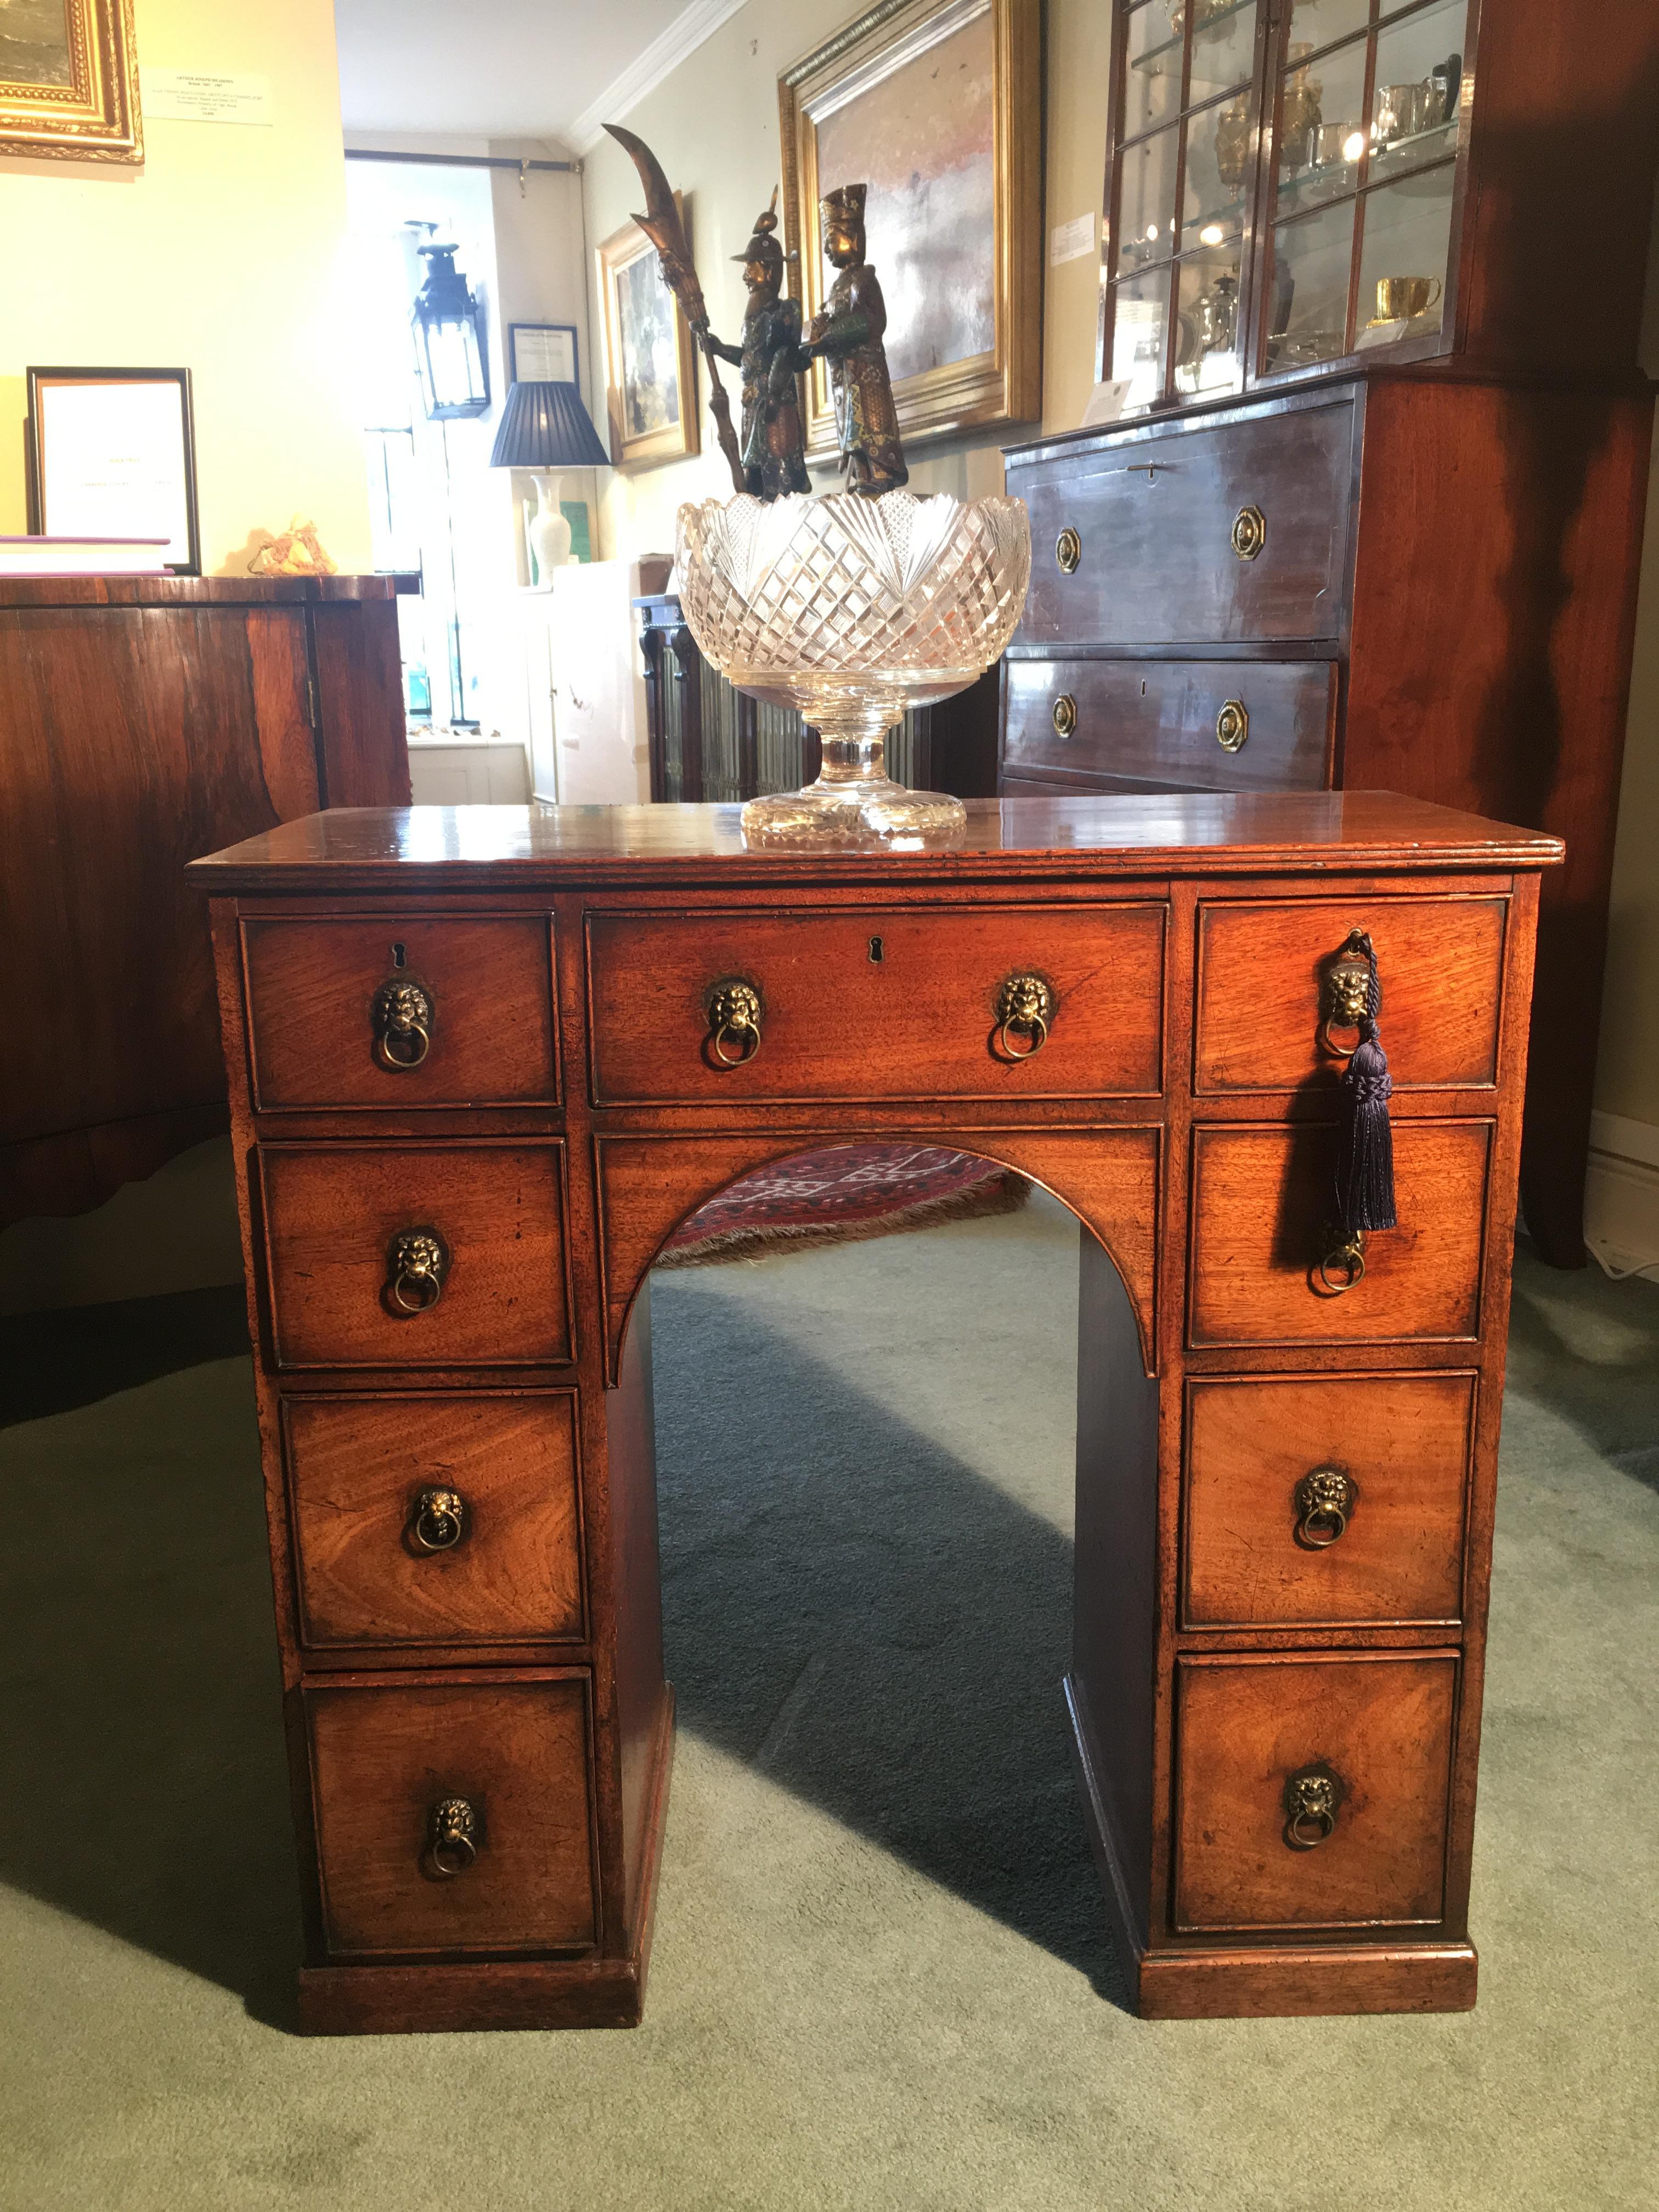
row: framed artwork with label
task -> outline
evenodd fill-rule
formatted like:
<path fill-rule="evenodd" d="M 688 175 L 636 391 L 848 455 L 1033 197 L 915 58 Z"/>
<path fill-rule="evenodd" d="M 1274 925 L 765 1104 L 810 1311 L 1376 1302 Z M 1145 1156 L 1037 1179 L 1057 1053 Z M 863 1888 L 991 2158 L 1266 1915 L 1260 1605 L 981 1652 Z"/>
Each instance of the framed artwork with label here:
<path fill-rule="evenodd" d="M 134 38 L 132 0 L 0 0 L 0 155 L 140 164 L 144 157 Z"/>
<path fill-rule="evenodd" d="M 619 467 L 697 454 L 701 448 L 693 339 L 682 310 L 661 277 L 655 247 L 632 221 L 604 241 L 597 253 L 605 321 L 605 349 L 612 463 Z M 674 196 L 690 247 L 690 220 L 679 194 Z"/>

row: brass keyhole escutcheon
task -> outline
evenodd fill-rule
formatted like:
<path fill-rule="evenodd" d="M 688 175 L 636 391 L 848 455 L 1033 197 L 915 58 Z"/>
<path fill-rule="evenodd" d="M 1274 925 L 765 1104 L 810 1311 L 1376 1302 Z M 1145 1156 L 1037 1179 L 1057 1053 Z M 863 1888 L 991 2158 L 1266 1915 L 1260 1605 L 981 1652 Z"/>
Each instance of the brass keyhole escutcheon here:
<path fill-rule="evenodd" d="M 1051 714 L 1052 725 L 1056 733 L 1063 738 L 1071 737 L 1077 726 L 1078 711 L 1076 701 L 1071 694 L 1060 694 L 1054 702 Z"/>
<path fill-rule="evenodd" d="M 438 1878 L 451 1879 L 465 1873 L 475 1863 L 478 1855 L 478 1831 L 476 1810 L 465 1798 L 456 1796 L 442 1799 L 433 1806 L 428 1818 L 426 1857 L 428 1868 Z"/>
<path fill-rule="evenodd" d="M 1061 572 L 1067 574 L 1073 574 L 1079 566 L 1082 550 L 1080 536 L 1074 527 L 1066 525 L 1060 532 L 1055 544 L 1055 560 Z"/>
<path fill-rule="evenodd" d="M 1230 753 L 1237 753 L 1243 747 L 1249 737 L 1249 720 L 1248 709 L 1242 700 L 1234 698 L 1225 701 L 1218 712 L 1215 725 L 1216 739 L 1222 748 Z"/>
<path fill-rule="evenodd" d="M 465 1533 L 466 1508 L 461 1494 L 451 1488 L 425 1488 L 418 1494 L 410 1523 L 410 1534 L 416 1546 L 426 1553 L 437 1553 L 455 1547 Z"/>
<path fill-rule="evenodd" d="M 1328 1548 L 1343 1535 L 1352 1511 L 1355 1496 L 1353 1483 L 1345 1471 L 1334 1466 L 1323 1466 L 1311 1470 L 1297 1483 L 1293 1493 L 1293 1505 L 1297 1516 L 1295 1531 L 1297 1541 L 1310 1548 Z"/>
<path fill-rule="evenodd" d="M 1231 547 L 1237 556 L 1243 560 L 1253 560 L 1260 555 L 1266 544 L 1267 526 L 1265 516 L 1259 507 L 1253 504 L 1242 508 L 1235 518 L 1231 536 Z"/>
<path fill-rule="evenodd" d="M 430 994 L 418 981 L 401 973 L 380 985 L 370 1003 L 374 1056 L 380 1066 L 392 1072 L 408 1072 L 422 1064 L 430 1048 L 434 1016 Z"/>
<path fill-rule="evenodd" d="M 996 1003 L 997 1019 L 996 1044 L 1002 1058 L 1012 1061 L 1029 1060 L 1042 1048 L 1047 1041 L 1057 1002 L 1053 988 L 1042 978 L 1035 975 L 1021 974 L 1008 976 L 1000 988 Z"/>
<path fill-rule="evenodd" d="M 760 1048 L 763 1003 L 758 988 L 744 978 L 732 977 L 712 986 L 705 1000 L 705 1010 L 709 1026 L 708 1049 L 721 1067 L 736 1067 L 753 1058 Z"/>
<path fill-rule="evenodd" d="M 414 1227 L 394 1237 L 388 1249 L 386 1295 L 393 1311 L 404 1317 L 415 1316 L 434 1307 L 441 1299 L 450 1261 L 449 1249 L 435 1229 Z"/>
<path fill-rule="evenodd" d="M 1335 1829 L 1338 1811 L 1344 1792 L 1338 1778 L 1325 1769 L 1310 1766 L 1290 1776 L 1285 1785 L 1284 1803 L 1286 1817 L 1285 1840 L 1291 1848 L 1301 1850 L 1314 1850 L 1328 1839 Z"/>

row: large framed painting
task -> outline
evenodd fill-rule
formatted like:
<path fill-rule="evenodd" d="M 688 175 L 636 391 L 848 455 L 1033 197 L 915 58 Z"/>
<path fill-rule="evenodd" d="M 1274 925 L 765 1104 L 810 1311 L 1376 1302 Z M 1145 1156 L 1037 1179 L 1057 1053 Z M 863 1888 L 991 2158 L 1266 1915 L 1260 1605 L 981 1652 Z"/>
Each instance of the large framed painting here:
<path fill-rule="evenodd" d="M 866 248 L 887 307 L 886 348 L 902 434 L 908 441 L 976 426 L 1034 419 L 1041 411 L 1041 0 L 883 0 L 788 70 L 779 82 L 787 246 L 800 257 L 789 266 L 807 324 L 821 307 L 831 276 L 822 259 L 820 195 L 850 182 L 866 183 Z M 808 453 L 815 458 L 836 452 L 836 427 L 825 368 L 818 362 L 809 377 Z"/>
<path fill-rule="evenodd" d="M 0 0 L 0 155 L 142 162 L 143 137 L 131 0 Z"/>
<path fill-rule="evenodd" d="M 605 349 L 612 464 L 619 467 L 697 454 L 701 445 L 696 380 L 695 348 L 688 323 L 660 274 L 655 249 L 636 223 L 629 222 L 603 242 L 597 253 L 604 317 Z M 674 195 L 690 246 L 690 223 L 680 196 Z"/>

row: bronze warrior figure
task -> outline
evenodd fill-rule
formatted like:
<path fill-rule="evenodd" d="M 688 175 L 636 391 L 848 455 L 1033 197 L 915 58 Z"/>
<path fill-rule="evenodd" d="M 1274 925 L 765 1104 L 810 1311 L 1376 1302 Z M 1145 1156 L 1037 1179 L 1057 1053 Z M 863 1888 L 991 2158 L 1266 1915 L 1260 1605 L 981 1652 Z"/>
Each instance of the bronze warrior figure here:
<path fill-rule="evenodd" d="M 738 347 L 706 335 L 703 349 L 741 368 L 743 411 L 741 451 L 745 490 L 769 502 L 787 493 L 807 494 L 811 489 L 805 462 L 797 379 L 810 363 L 801 347 L 801 314 L 799 301 L 780 298 L 785 259 L 777 240 L 775 206 L 759 216 L 741 260 L 750 299 Z"/>
<path fill-rule="evenodd" d="M 883 341 L 887 313 L 875 272 L 865 259 L 865 184 L 858 183 L 832 191 L 819 202 L 825 254 L 838 271 L 825 307 L 811 325 L 805 354 L 828 362 L 847 488 L 872 497 L 904 484 L 908 478 Z"/>

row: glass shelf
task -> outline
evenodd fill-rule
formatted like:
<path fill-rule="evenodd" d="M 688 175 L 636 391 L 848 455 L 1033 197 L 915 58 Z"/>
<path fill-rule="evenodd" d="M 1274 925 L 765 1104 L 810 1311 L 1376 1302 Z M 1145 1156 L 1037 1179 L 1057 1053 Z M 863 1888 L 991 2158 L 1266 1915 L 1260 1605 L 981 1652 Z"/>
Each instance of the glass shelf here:
<path fill-rule="evenodd" d="M 1374 173 L 1379 155 L 1387 155 L 1391 161 L 1386 175 L 1390 183 L 1420 173 L 1449 159 L 1455 153 L 1455 120 L 1370 148 Z M 1358 189 L 1358 161 L 1321 164 L 1281 176 L 1277 193 L 1281 204 L 1304 196 L 1311 200 L 1341 197 Z M 1393 158 L 1413 148 L 1422 148 L 1420 157 L 1395 167 Z"/>
<path fill-rule="evenodd" d="M 1213 9 L 1194 24 L 1194 40 L 1200 40 L 1245 9 L 1256 7 L 1259 0 L 1227 0 L 1227 4 Z M 1148 69 L 1154 61 L 1179 48 L 1182 43 L 1182 33 L 1174 33 L 1168 40 L 1133 58 L 1131 65 L 1137 69 Z M 1201 5 L 1201 0 L 1188 0 L 1188 5 Z"/>

